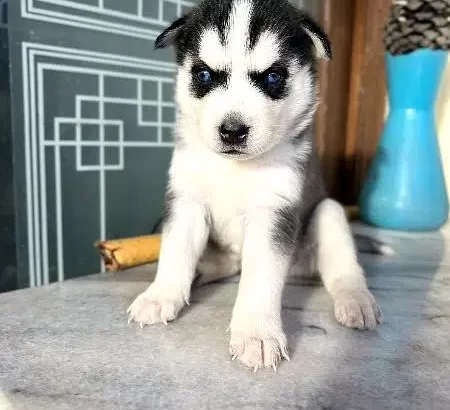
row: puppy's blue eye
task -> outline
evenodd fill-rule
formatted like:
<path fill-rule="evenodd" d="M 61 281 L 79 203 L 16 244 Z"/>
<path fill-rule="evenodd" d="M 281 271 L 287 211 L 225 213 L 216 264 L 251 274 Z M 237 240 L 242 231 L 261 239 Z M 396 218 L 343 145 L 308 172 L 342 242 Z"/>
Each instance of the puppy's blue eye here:
<path fill-rule="evenodd" d="M 203 70 L 199 72 L 198 71 L 197 76 L 198 80 L 203 83 L 207 83 L 211 81 L 212 80 L 211 73 L 207 70 Z"/>
<path fill-rule="evenodd" d="M 282 77 L 278 73 L 272 72 L 268 74 L 266 78 L 266 82 L 268 85 L 275 86 L 279 85 L 281 83 Z"/>

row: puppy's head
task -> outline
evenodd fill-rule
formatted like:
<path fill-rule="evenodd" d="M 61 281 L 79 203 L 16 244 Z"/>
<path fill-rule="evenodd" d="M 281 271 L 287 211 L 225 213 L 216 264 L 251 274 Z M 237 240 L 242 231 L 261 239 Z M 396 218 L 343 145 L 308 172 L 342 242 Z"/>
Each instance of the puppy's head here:
<path fill-rule="evenodd" d="M 282 142 L 296 137 L 311 123 L 316 107 L 316 79 L 314 68 L 316 58 L 331 58 L 330 44 L 326 36 L 316 23 L 285 0 L 205 0 L 188 15 L 176 21 L 156 39 L 156 48 L 174 45 L 177 53 L 178 73 L 176 98 L 178 107 L 179 137 L 187 143 L 202 143 L 214 152 L 238 159 L 247 159 L 263 154 Z"/>

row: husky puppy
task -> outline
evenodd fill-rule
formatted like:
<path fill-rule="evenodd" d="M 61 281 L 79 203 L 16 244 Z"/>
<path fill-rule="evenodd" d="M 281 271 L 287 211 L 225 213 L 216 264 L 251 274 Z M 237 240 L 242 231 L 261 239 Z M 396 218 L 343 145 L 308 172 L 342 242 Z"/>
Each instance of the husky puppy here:
<path fill-rule="evenodd" d="M 342 206 L 327 197 L 314 144 L 312 124 L 318 101 L 316 63 L 319 58 L 331 59 L 331 47 L 327 36 L 312 19 L 285 0 L 204 0 L 186 16 L 176 21 L 156 39 L 156 48 L 175 46 L 178 69 L 176 92 L 177 114 L 176 144 L 170 169 L 170 180 L 167 192 L 161 254 L 156 280 L 129 307 L 130 320 L 142 325 L 172 322 L 189 299 L 194 278 L 206 283 L 241 273 L 239 289 L 230 324 L 230 354 L 252 368 L 276 367 L 283 358 L 288 359 L 287 343 L 281 320 L 282 295 L 286 275 L 318 273 L 333 300 L 336 321 L 351 328 L 372 329 L 382 320 L 380 309 L 367 286 L 363 270 L 358 261 L 353 238 Z"/>

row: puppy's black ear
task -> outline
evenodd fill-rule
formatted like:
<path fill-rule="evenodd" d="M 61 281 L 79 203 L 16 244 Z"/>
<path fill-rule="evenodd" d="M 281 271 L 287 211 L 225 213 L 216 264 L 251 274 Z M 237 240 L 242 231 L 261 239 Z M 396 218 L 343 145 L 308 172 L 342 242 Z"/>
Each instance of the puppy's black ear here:
<path fill-rule="evenodd" d="M 314 46 L 315 50 L 316 57 L 328 60 L 332 58 L 331 42 L 326 34 L 318 24 L 310 17 L 306 15 L 302 15 L 302 25 L 303 29 L 310 38 Z"/>
<path fill-rule="evenodd" d="M 188 19 L 189 15 L 185 15 L 177 20 L 162 33 L 158 37 L 155 42 L 155 49 L 165 48 L 165 47 L 173 45 L 176 41 L 182 29 L 186 23 Z"/>

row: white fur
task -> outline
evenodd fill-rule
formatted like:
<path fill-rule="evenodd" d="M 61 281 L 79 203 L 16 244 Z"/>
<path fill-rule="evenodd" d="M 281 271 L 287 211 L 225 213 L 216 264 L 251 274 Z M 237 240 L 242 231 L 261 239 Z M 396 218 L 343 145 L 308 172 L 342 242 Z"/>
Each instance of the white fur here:
<path fill-rule="evenodd" d="M 225 43 L 225 47 L 221 44 L 220 37 L 216 29 L 210 28 L 203 33 L 202 38 L 199 56 L 209 67 L 215 70 L 220 70 L 232 68 L 235 74 L 246 74 L 247 70 L 256 71 L 264 71 L 279 59 L 279 45 L 276 36 L 267 32 L 263 33 L 252 50 L 247 49 L 240 43 L 240 47 L 236 47 L 231 43 Z M 226 41 L 235 41 L 234 39 L 239 37 L 235 34 L 228 36 Z M 248 33 L 244 34 L 247 38 Z"/>
<path fill-rule="evenodd" d="M 128 310 L 131 319 L 143 325 L 170 321 L 174 319 L 185 303 L 189 301 L 191 285 L 194 278 L 197 263 L 205 247 L 209 232 L 205 207 L 201 204 L 185 197 L 178 197 L 173 207 L 173 220 L 165 226 L 161 250 L 157 277 L 147 290 L 138 297 Z"/>
<path fill-rule="evenodd" d="M 203 283 L 235 274 L 241 267 L 242 276 L 230 326 L 230 353 L 252 368 L 277 366 L 282 358 L 287 358 L 287 345 L 281 322 L 281 301 L 285 277 L 293 268 L 291 258 L 274 245 L 271 233 L 277 210 L 286 205 L 300 202 L 304 184 L 304 175 L 298 171 L 298 161 L 308 159 L 313 148 L 308 138 L 293 146 L 291 140 L 310 125 L 314 114 L 316 94 L 308 67 L 290 66 L 289 95 L 280 101 L 272 101 L 261 93 L 248 79 L 247 72 L 253 70 L 264 70 L 277 60 L 278 47 L 276 36 L 269 32 L 263 33 L 252 53 L 246 49 L 251 2 L 240 0 L 235 3 L 224 47 L 220 42 L 218 34 L 214 29 L 203 33 L 200 51 L 201 58 L 213 69 L 231 69 L 231 78 L 227 88 L 218 88 L 200 100 L 190 94 L 192 60 L 188 57 L 178 73 L 176 98 L 178 105 L 178 136 L 181 141 L 175 149 L 170 170 L 170 189 L 175 195 L 171 218 L 164 228 L 162 247 L 156 280 L 130 307 L 130 318 L 143 325 L 173 320 L 190 296 L 190 288 L 197 268 L 201 270 Z M 325 285 L 335 302 L 336 318 L 347 326 L 372 328 L 381 318 L 376 304 L 367 288 L 362 270 L 357 261 L 352 239 L 342 206 L 327 199 L 317 207 L 310 225 L 309 238 L 315 249 L 312 253 Z M 218 126 L 230 112 L 238 112 L 251 128 L 248 143 L 249 155 L 242 162 L 219 155 Z M 218 240 L 227 253 L 219 256 L 205 252 L 209 235 Z"/>
<path fill-rule="evenodd" d="M 192 61 L 187 59 L 186 64 L 179 71 L 176 98 L 180 112 L 179 119 L 179 132 L 182 138 L 194 144 L 206 145 L 212 151 L 219 152 L 222 148 L 220 137 L 217 130 L 225 117 L 231 113 L 238 113 L 251 129 L 248 138 L 247 157 L 254 157 L 270 150 L 284 138 L 291 138 L 309 126 L 313 118 L 314 110 L 310 110 L 310 115 L 306 115 L 310 102 L 316 99 L 316 91 L 313 86 L 308 67 L 290 66 L 289 84 L 291 88 L 288 98 L 278 101 L 269 101 L 248 79 L 248 72 L 267 70 L 279 57 L 279 44 L 276 36 L 269 32 L 263 33 L 253 49 L 249 50 L 245 46 L 249 36 L 248 24 L 250 19 L 251 3 L 247 0 L 240 0 L 234 4 L 224 47 L 220 42 L 219 33 L 214 29 L 206 30 L 201 37 L 200 58 L 213 69 L 223 69 L 228 68 L 231 72 L 230 84 L 227 89 L 221 88 L 215 90 L 200 100 L 193 98 L 189 91 L 191 75 Z"/>
<path fill-rule="evenodd" d="M 314 45 L 316 52 L 316 56 L 317 58 L 321 58 L 327 60 L 329 59 L 327 52 L 325 48 L 319 38 L 311 31 L 307 28 L 305 27 L 304 29 L 311 39 Z"/>
<path fill-rule="evenodd" d="M 310 227 L 310 232 L 313 242 L 317 244 L 317 254 L 315 260 L 317 269 L 320 273 L 324 284 L 334 301 L 336 318 L 342 325 L 363 329 L 374 329 L 377 323 L 382 323 L 382 314 L 367 286 L 362 267 L 358 263 L 356 251 L 352 236 L 344 210 L 341 205 L 332 200 L 324 200 L 316 209 Z"/>
<path fill-rule="evenodd" d="M 219 34 L 216 30 L 212 28 L 205 31 L 202 36 L 200 51 L 199 55 L 202 60 L 212 68 L 218 70 L 227 68 L 231 68 L 234 74 L 238 76 L 246 76 L 248 71 L 263 71 L 272 65 L 279 57 L 279 46 L 276 36 L 268 32 L 262 33 L 256 45 L 250 50 L 245 46 L 245 42 L 249 37 L 249 25 L 251 14 L 251 5 L 249 1 L 241 0 L 234 4 L 230 18 L 229 29 L 226 36 L 225 45 L 221 44 Z"/>

